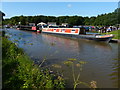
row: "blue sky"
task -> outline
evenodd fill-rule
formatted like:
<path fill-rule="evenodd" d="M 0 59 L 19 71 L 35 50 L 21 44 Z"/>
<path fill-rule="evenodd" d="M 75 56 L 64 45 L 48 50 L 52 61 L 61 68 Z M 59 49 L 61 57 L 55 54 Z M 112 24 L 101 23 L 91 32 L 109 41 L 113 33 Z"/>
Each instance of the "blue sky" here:
<path fill-rule="evenodd" d="M 2 11 L 6 14 L 5 18 L 9 18 L 15 16 L 21 16 L 19 15 L 30 16 L 40 15 L 51 16 L 68 16 L 66 15 L 71 16 L 75 15 L 82 16 L 87 16 L 91 17 L 92 16 L 96 16 L 102 14 L 113 12 L 117 7 L 118 9 L 118 3 L 116 2 L 2 2 L 2 8 L 1 12 Z"/>

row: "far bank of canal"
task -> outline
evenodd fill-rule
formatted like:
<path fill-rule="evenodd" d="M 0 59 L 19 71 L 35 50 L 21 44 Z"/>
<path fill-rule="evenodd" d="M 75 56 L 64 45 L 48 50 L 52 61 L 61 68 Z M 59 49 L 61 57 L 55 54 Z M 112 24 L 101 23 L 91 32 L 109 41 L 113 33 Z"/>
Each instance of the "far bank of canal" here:
<path fill-rule="evenodd" d="M 23 48 L 28 55 L 33 59 L 36 64 L 40 64 L 45 57 L 46 59 L 46 61 L 44 63 L 44 67 L 50 67 L 55 70 L 59 72 L 62 71 L 65 78 L 67 82 L 68 87 L 72 87 L 73 81 L 71 70 L 71 69 L 63 65 L 62 63 L 70 58 L 73 58 L 78 60 L 81 61 L 88 62 L 83 66 L 82 70 L 83 69 L 80 75 L 80 81 L 82 81 L 88 83 L 93 80 L 97 82 L 97 86 L 100 88 L 114 88 L 118 87 L 118 45 L 120 44 L 114 43 L 103 43 L 86 40 L 76 39 L 75 40 L 67 38 L 60 37 L 47 34 L 43 34 L 32 32 L 18 30 L 12 29 L 6 29 L 7 34 L 10 36 L 10 40 L 11 40 L 16 43 L 19 47 Z M 76 75 L 79 73 L 77 67 L 75 70 L 76 73 L 74 74 Z M 83 88 L 87 87 L 83 85 L 78 85 L 78 87 Z M 54 65 L 59 65 L 59 68 L 53 68 Z"/>

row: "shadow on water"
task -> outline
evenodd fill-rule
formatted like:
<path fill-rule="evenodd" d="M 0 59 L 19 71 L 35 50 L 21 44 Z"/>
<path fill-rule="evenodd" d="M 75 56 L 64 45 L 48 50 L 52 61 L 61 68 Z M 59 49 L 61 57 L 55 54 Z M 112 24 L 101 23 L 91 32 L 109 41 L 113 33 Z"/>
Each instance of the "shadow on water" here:
<path fill-rule="evenodd" d="M 97 82 L 97 86 L 101 88 L 111 88 L 118 87 L 118 59 L 115 59 L 119 56 L 118 53 L 118 44 L 114 43 L 102 43 L 88 40 L 78 39 L 71 39 L 69 38 L 52 35 L 46 34 L 37 34 L 39 33 L 24 31 L 11 29 L 6 31 L 11 35 L 10 40 L 14 41 L 15 40 L 19 40 L 15 43 L 17 43 L 19 47 L 23 48 L 28 55 L 33 59 L 36 64 L 40 64 L 45 57 L 46 59 L 46 60 L 43 64 L 44 67 L 47 67 L 52 69 L 60 73 L 63 73 L 64 77 L 67 81 L 68 88 L 73 86 L 73 81 L 71 73 L 71 68 L 66 67 L 63 63 L 63 62 L 68 60 L 68 58 L 74 58 L 78 60 L 79 61 L 84 61 L 88 63 L 83 66 L 83 70 L 81 73 L 80 77 L 80 81 L 86 82 L 89 83 L 93 80 L 94 80 Z M 58 64 L 60 68 L 54 68 L 51 66 L 55 64 Z M 79 68 L 75 67 L 76 76 L 78 72 L 79 74 Z M 78 87 L 84 88 L 87 86 L 82 85 L 78 85 Z"/>

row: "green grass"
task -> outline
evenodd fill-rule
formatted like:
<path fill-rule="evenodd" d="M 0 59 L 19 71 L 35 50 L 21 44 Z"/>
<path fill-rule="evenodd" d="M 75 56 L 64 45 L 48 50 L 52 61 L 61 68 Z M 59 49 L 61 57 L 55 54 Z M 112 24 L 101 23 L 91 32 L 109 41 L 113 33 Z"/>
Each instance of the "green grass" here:
<path fill-rule="evenodd" d="M 120 39 L 120 30 L 118 30 L 110 32 L 106 33 L 102 33 L 105 34 L 114 34 L 115 35 L 113 39 Z"/>
<path fill-rule="evenodd" d="M 50 88 L 64 88 L 65 86 L 65 84 L 63 78 L 60 76 L 55 75 L 55 73 L 50 73 L 48 69 L 42 69 L 40 68 L 32 62 L 33 61 L 29 59 L 29 57 L 24 54 L 22 49 L 19 48 L 13 43 L 6 38 L 4 37 L 2 37 L 2 68 L 3 72 L 2 79 L 3 77 L 2 84 L 3 88 L 43 88 L 41 89 Z"/>

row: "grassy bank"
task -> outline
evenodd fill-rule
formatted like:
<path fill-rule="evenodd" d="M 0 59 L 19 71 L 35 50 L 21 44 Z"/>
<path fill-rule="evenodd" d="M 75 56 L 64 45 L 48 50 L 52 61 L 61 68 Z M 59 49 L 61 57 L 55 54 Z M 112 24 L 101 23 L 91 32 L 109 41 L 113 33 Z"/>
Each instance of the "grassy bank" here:
<path fill-rule="evenodd" d="M 64 88 L 65 86 L 63 78 L 60 76 L 55 75 L 54 73 L 49 73 L 51 72 L 47 69 L 44 69 L 44 70 L 40 68 L 32 62 L 33 61 L 29 59 L 29 57 L 24 54 L 22 49 L 19 48 L 13 43 L 6 38 L 4 37 L 2 37 L 2 68 L 3 72 L 1 73 L 3 73 L 2 78 L 3 76 L 3 80 L 2 82 L 3 88 L 44 88 L 42 89 L 49 88 Z"/>
<path fill-rule="evenodd" d="M 108 33 L 102 33 L 105 34 L 114 34 L 116 36 L 112 39 L 120 39 L 120 30 L 115 30 L 117 31 L 106 32 Z"/>

